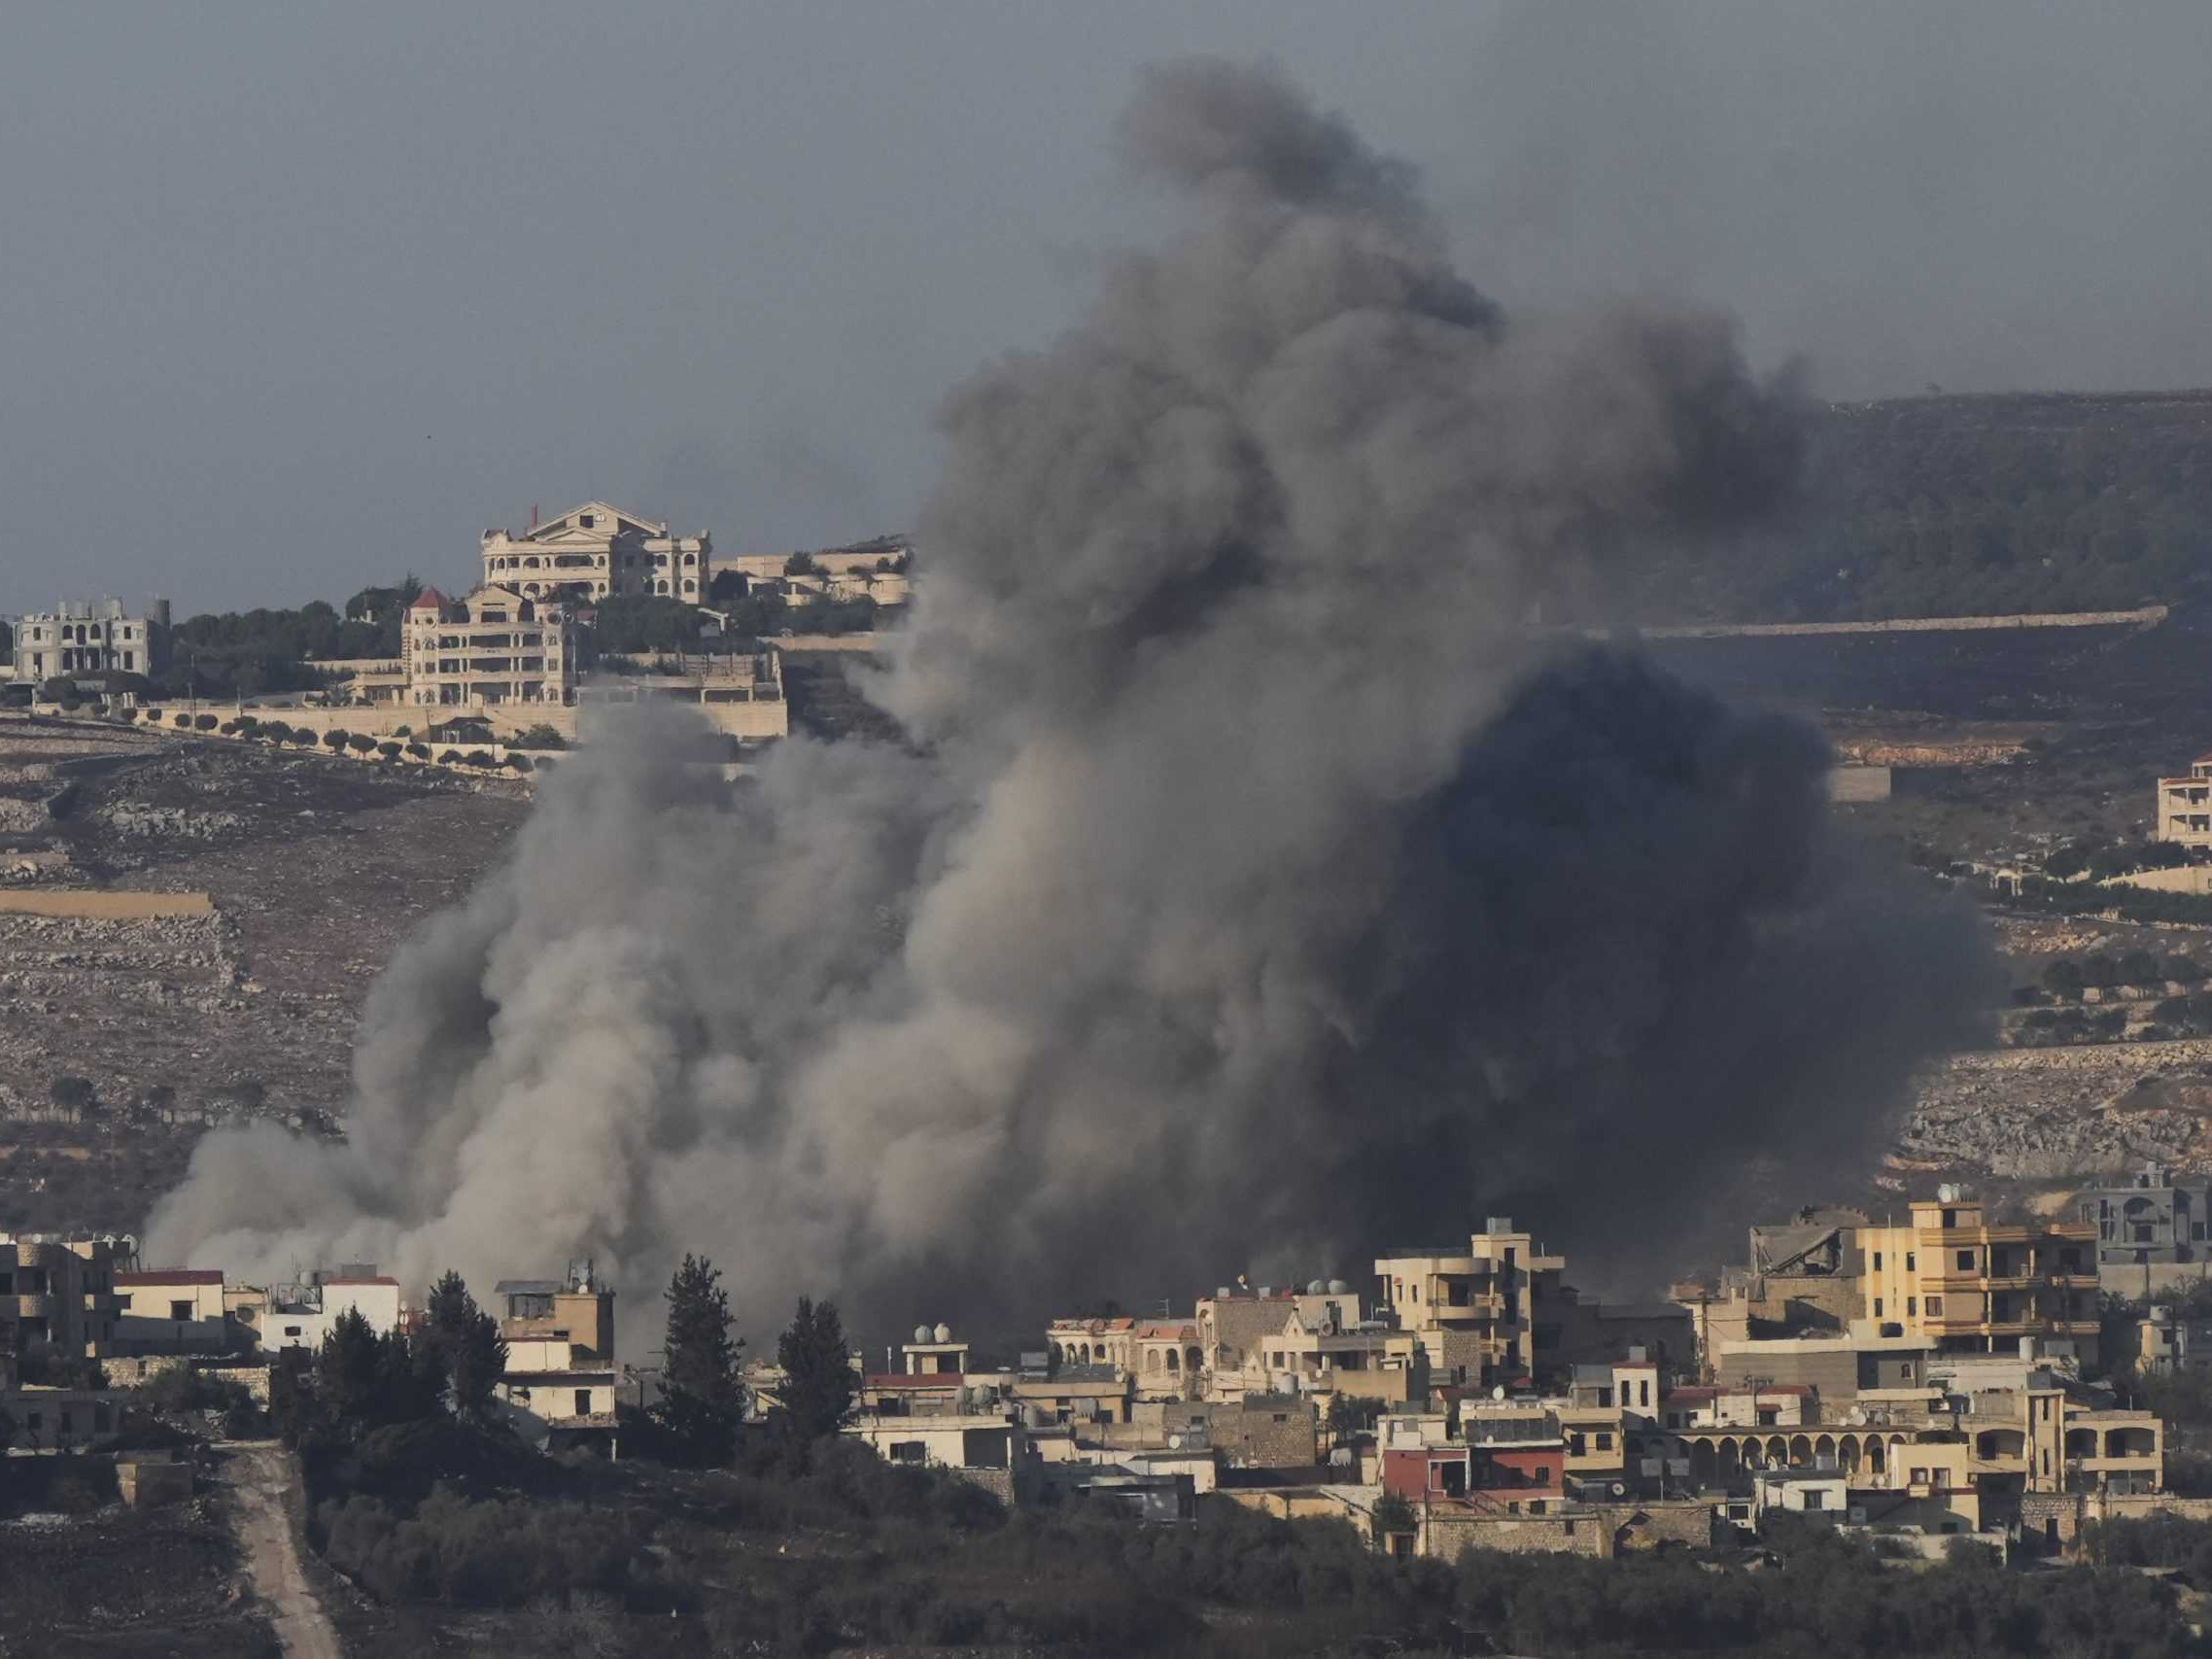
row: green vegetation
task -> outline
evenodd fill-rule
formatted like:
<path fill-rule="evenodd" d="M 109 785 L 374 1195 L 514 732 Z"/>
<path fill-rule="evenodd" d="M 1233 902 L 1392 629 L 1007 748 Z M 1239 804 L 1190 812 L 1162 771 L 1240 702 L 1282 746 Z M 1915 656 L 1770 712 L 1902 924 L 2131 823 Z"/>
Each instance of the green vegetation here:
<path fill-rule="evenodd" d="M 177 624 L 172 632 L 169 669 L 156 681 L 165 694 L 226 697 L 315 688 L 325 679 L 308 659 L 389 658 L 398 655 L 399 627 L 406 605 L 423 587 L 411 573 L 396 586 L 365 588 L 347 601 L 343 612 L 319 600 L 296 608 L 195 615 Z"/>
<path fill-rule="evenodd" d="M 2212 895 L 2167 892 L 2128 887 L 2107 887 L 2028 878 L 2022 882 L 2020 892 L 1996 889 L 1982 895 L 1986 903 L 2005 909 L 2051 915 L 2107 916 L 2120 920 L 2139 922 L 2182 922 L 2212 926 Z"/>
<path fill-rule="evenodd" d="M 653 1411 L 674 1458 L 695 1467 L 726 1467 L 734 1456 L 743 1393 L 738 1376 L 738 1355 L 743 1340 L 734 1336 L 728 1293 L 719 1287 L 720 1273 L 709 1261 L 686 1254 L 664 1296 L 667 1306 L 663 1397 Z"/>
<path fill-rule="evenodd" d="M 1828 407 L 1814 413 L 1804 513 L 1778 535 L 1717 554 L 1701 553 L 1656 562 L 1642 572 L 1650 614 L 1723 620 L 1819 620 L 2120 608 L 2186 600 L 2212 591 L 2212 431 L 2205 395 L 1940 397 Z"/>
<path fill-rule="evenodd" d="M 784 1374 L 781 1397 L 788 1435 L 802 1448 L 836 1434 L 851 1413 L 854 1399 L 853 1376 L 840 1316 L 835 1304 L 800 1297 L 792 1324 L 778 1339 L 778 1362 Z"/>

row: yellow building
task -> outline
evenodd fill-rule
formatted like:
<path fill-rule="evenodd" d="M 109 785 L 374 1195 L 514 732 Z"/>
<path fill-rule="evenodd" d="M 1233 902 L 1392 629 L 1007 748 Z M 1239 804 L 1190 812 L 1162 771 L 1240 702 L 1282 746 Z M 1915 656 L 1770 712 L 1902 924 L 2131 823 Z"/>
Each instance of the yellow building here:
<path fill-rule="evenodd" d="M 1860 1227 L 1862 1322 L 1871 1336 L 1923 1338 L 1941 1353 L 2016 1351 L 2022 1336 L 2066 1344 L 2086 1363 L 2094 1363 L 2099 1326 L 2095 1227 L 2091 1224 L 2037 1221 L 1992 1226 L 1980 1202 L 1947 1187 L 1936 1199 L 1913 1202 L 1910 1224 Z"/>
<path fill-rule="evenodd" d="M 1379 1301 L 1391 1311 L 1399 1328 L 1413 1334 L 1424 1351 L 1433 1384 L 1488 1386 L 1502 1378 L 1534 1374 L 1539 1362 L 1537 1327 L 1550 1307 L 1564 1307 L 1570 1299 L 1563 1283 L 1565 1257 L 1545 1254 L 1531 1233 L 1515 1229 L 1509 1217 L 1491 1217 L 1484 1230 L 1472 1234 L 1465 1251 L 1452 1247 L 1400 1249 L 1375 1261 Z"/>

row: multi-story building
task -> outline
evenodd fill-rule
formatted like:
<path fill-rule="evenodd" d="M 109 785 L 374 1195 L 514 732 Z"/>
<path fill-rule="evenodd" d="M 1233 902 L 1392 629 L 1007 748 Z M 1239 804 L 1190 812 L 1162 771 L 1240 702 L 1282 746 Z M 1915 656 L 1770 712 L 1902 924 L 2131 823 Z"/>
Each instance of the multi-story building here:
<path fill-rule="evenodd" d="M 156 599 L 145 613 L 130 614 L 120 600 L 109 599 L 94 603 L 62 603 L 53 611 L 21 615 L 13 626 L 15 677 L 25 681 L 114 673 L 148 675 L 163 672 L 169 664 L 171 623 L 168 602 Z"/>
<path fill-rule="evenodd" d="M 595 500 L 517 535 L 501 529 L 484 531 L 480 544 L 483 584 L 508 587 L 529 598 L 593 600 L 613 596 L 662 596 L 700 604 L 707 598 L 712 575 L 711 537 L 672 535 L 669 526 Z"/>
<path fill-rule="evenodd" d="M 2157 780 L 2153 839 L 2170 841 L 2191 847 L 2212 847 L 2212 754 L 2193 760 L 2187 777 L 2161 778 Z"/>
<path fill-rule="evenodd" d="M 1454 1246 L 1400 1248 L 1375 1261 L 1380 1302 L 1390 1310 L 1400 1328 L 1411 1331 L 1421 1344 L 1432 1379 L 1438 1384 L 1475 1384 L 1486 1387 L 1503 1378 L 1533 1376 L 1549 1354 L 1539 1356 L 1535 1328 L 1545 1309 L 1564 1304 L 1565 1257 L 1544 1253 L 1531 1232 L 1515 1229 L 1509 1217 L 1492 1217 L 1464 1251 Z"/>
<path fill-rule="evenodd" d="M 115 1284 L 116 1248 L 105 1236 L 0 1232 L 0 1350 L 18 1355 L 42 1348 L 60 1358 L 101 1357 L 112 1352 L 121 1306 Z"/>
<path fill-rule="evenodd" d="M 1690 1312 L 1675 1303 L 1609 1306 L 1584 1297 L 1565 1278 L 1565 1257 L 1546 1253 L 1531 1233 L 1515 1229 L 1510 1218 L 1492 1217 L 1464 1252 L 1452 1247 L 1395 1250 L 1374 1263 L 1381 1282 L 1379 1300 L 1397 1326 L 1419 1338 L 1432 1387 L 1562 1380 L 1566 1368 L 1580 1364 L 1606 1364 L 1638 1347 L 1668 1365 L 1687 1363 L 1695 1350 Z"/>
<path fill-rule="evenodd" d="M 494 1290 L 506 1310 L 498 1327 L 507 1349 L 507 1365 L 498 1391 L 512 1427 L 546 1449 L 596 1449 L 612 1456 L 617 1448 L 614 1291 L 595 1284 L 588 1261 L 560 1279 L 501 1281 Z"/>
<path fill-rule="evenodd" d="M 1862 1320 L 1874 1336 L 1926 1338 L 1939 1353 L 2017 1351 L 2022 1338 L 2034 1338 L 2040 1353 L 2071 1353 L 2093 1363 L 2099 1327 L 2095 1226 L 2086 1223 L 2045 1222 L 1990 1223 L 1980 1201 L 1946 1186 L 1935 1199 L 1912 1202 L 1910 1224 L 1859 1227 L 1857 1244 L 1864 1257 Z"/>
<path fill-rule="evenodd" d="M 411 603 L 400 629 L 408 704 L 445 709 L 515 704 L 570 705 L 575 701 L 576 678 L 586 653 L 585 635 L 569 606 L 534 599 L 510 587 L 486 586 L 456 602 L 432 588 L 426 589 Z"/>
<path fill-rule="evenodd" d="M 2212 1274 L 2212 1241 L 2207 1240 L 2207 1226 L 2212 1223 L 2212 1183 L 2183 1183 L 2155 1162 L 2137 1173 L 2125 1185 L 2089 1188 L 2076 1196 L 2076 1220 L 2095 1229 L 2097 1269 L 2104 1289 L 2137 1296 Z"/>

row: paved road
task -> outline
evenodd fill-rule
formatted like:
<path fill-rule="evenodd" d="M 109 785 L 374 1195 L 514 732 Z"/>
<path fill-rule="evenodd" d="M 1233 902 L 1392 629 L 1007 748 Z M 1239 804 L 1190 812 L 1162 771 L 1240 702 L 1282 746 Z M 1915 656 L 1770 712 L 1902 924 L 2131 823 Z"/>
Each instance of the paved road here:
<path fill-rule="evenodd" d="M 233 1494 L 235 1526 L 255 1591 L 270 1610 L 277 1636 L 289 1659 L 343 1659 L 343 1650 L 333 1627 L 325 1616 L 303 1573 L 286 1506 L 294 1476 L 291 1459 L 281 1445 L 271 1442 L 235 1443 L 228 1448 L 225 1474 Z"/>

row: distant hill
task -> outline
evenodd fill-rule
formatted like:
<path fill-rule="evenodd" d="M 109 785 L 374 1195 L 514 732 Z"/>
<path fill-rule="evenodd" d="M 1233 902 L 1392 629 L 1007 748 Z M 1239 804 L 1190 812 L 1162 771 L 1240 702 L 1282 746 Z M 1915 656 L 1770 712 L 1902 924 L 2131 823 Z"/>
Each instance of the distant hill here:
<path fill-rule="evenodd" d="M 2165 394 L 1948 396 L 1819 406 L 1813 416 L 1805 497 L 1791 522 L 1731 548 L 1661 559 L 1649 570 L 1643 613 L 1648 621 L 1841 620 L 2115 608 L 2212 595 L 2212 391 Z"/>

